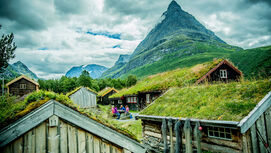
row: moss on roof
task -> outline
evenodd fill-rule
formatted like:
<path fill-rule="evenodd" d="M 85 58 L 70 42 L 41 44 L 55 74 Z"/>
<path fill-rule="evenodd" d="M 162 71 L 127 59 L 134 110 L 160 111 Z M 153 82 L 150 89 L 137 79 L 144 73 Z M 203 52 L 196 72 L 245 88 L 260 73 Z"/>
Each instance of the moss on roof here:
<path fill-rule="evenodd" d="M 192 86 L 181 88 L 176 87 L 170 89 L 167 93 L 160 97 L 151 105 L 139 113 L 142 115 L 167 116 L 176 117 L 192 118 L 214 120 L 218 120 L 239 121 L 249 114 L 249 113 L 257 104 L 271 89 L 271 80 L 259 80 L 257 81 L 250 81 L 234 82 L 226 84 L 222 83 L 221 84 Z"/>
<path fill-rule="evenodd" d="M 80 87 L 78 87 L 75 89 L 66 94 L 67 97 L 68 95 L 68 97 L 76 92 L 80 89 L 83 88 L 81 85 Z M 88 87 L 84 87 L 85 88 L 90 91 L 96 94 L 97 94 L 97 92 L 93 90 Z"/>
<path fill-rule="evenodd" d="M 68 98 L 68 96 L 61 94 L 57 94 L 53 92 L 46 91 L 40 90 L 41 91 L 34 92 L 30 94 L 22 101 L 16 102 L 16 101 L 15 97 L 12 97 L 8 95 L 4 96 L 0 96 L 0 129 L 1 129 L 12 123 L 16 121 L 47 102 L 52 99 L 57 101 L 62 104 L 90 118 L 121 133 L 139 142 L 139 141 L 134 134 L 126 129 L 119 127 L 117 127 L 113 125 L 107 120 L 98 116 L 85 111 L 84 109 L 81 109 Z"/>
<path fill-rule="evenodd" d="M 103 96 L 112 90 L 116 91 L 117 93 L 117 90 L 113 88 L 109 87 L 108 87 L 104 89 L 97 93 L 99 94 L 97 96 L 101 97 L 102 96 Z"/>
<path fill-rule="evenodd" d="M 140 81 L 135 85 L 129 88 L 125 88 L 119 91 L 119 93 L 114 94 L 108 98 L 117 98 L 121 97 L 125 95 L 133 95 L 138 93 L 139 92 L 144 92 L 161 90 L 165 90 L 170 88 L 171 87 L 182 87 L 190 85 L 195 83 L 198 79 L 204 75 L 213 68 L 220 63 L 223 59 L 215 59 L 215 60 L 201 64 L 196 65 L 196 66 L 189 68 L 184 68 L 157 74 L 155 75 L 150 76 Z"/>

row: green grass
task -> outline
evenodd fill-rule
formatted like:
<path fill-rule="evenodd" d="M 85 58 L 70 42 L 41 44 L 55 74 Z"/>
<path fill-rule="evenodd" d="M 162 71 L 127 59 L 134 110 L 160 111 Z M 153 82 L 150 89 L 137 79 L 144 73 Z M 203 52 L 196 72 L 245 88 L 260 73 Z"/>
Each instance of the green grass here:
<path fill-rule="evenodd" d="M 262 47 L 236 52 L 230 55 L 229 59 L 244 73 L 245 78 L 267 78 L 271 76 L 271 46 L 265 46 L 267 47 Z"/>
<path fill-rule="evenodd" d="M 171 87 L 182 87 L 187 86 L 193 84 L 201 77 L 220 62 L 223 60 L 221 59 L 217 59 L 219 60 L 215 60 L 201 64 L 195 66 L 191 68 L 184 68 L 157 74 L 152 76 L 150 76 L 140 81 L 135 85 L 129 88 L 125 88 L 119 91 L 119 93 L 114 94 L 109 98 L 114 98 L 123 96 L 124 95 L 131 95 L 139 93 L 137 92 L 142 92 L 160 90 L 166 90 Z"/>
<path fill-rule="evenodd" d="M 252 81 L 248 81 L 234 82 L 226 84 L 223 83 L 211 85 L 206 84 L 204 85 L 192 86 L 180 88 L 175 87 L 170 89 L 166 94 L 159 98 L 151 105 L 147 108 L 140 112 L 141 115 L 145 115 L 168 116 L 175 117 L 194 118 L 201 119 L 220 120 L 239 121 L 247 115 L 257 104 L 271 89 L 271 80 L 264 79 L 266 80 Z"/>

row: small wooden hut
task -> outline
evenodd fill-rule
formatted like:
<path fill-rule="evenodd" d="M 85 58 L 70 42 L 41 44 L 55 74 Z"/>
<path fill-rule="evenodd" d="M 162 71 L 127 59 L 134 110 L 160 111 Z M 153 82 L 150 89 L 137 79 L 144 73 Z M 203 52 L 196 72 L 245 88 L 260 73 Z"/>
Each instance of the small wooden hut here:
<path fill-rule="evenodd" d="M 21 75 L 21 76 L 11 81 L 6 84 L 7 88 L 7 92 L 10 94 L 17 96 L 21 96 L 20 97 L 24 95 L 28 94 L 32 92 L 40 90 L 39 89 L 39 84 L 33 80 L 23 75 Z"/>
<path fill-rule="evenodd" d="M 270 80 L 247 83 L 236 83 L 216 85 L 201 86 L 197 86 L 170 90 L 141 112 L 135 119 L 141 119 L 142 123 L 143 143 L 149 146 L 150 150 L 157 152 L 184 152 L 189 153 L 206 151 L 228 153 L 255 153 L 259 152 L 263 153 L 267 153 L 271 151 L 271 92 L 267 92 L 271 90 L 271 84 Z M 259 103 L 256 101 L 262 98 Z"/>
<path fill-rule="evenodd" d="M 80 87 L 67 94 L 67 96 L 76 104 L 80 106 L 78 107 L 85 108 L 92 108 L 97 106 L 96 99 L 96 95 L 98 94 L 94 91 L 86 87 Z"/>
<path fill-rule="evenodd" d="M 207 73 L 199 79 L 197 80 L 196 84 L 202 83 L 207 81 L 208 82 L 214 82 L 219 81 L 224 82 L 237 81 L 241 78 L 242 74 L 242 72 L 232 64 L 229 61 L 225 60 L 224 60 L 219 63 L 219 64 L 214 67 Z"/>
<path fill-rule="evenodd" d="M 98 103 L 104 105 L 109 105 L 110 103 L 109 96 L 110 96 L 115 93 L 119 93 L 118 92 L 117 90 L 113 88 L 108 87 L 104 89 L 99 92 L 97 96 L 98 96 Z"/>
<path fill-rule="evenodd" d="M 16 153 L 31 152 L 36 153 L 59 152 L 68 153 L 66 152 L 75 153 L 84 153 L 82 152 L 91 153 L 143 153 L 147 151 L 139 142 L 127 135 L 120 133 L 120 131 L 106 125 L 84 115 L 80 112 L 58 102 L 53 100 L 50 100 L 36 109 L 27 114 L 22 118 L 0 130 L 0 148 L 2 153 Z"/>

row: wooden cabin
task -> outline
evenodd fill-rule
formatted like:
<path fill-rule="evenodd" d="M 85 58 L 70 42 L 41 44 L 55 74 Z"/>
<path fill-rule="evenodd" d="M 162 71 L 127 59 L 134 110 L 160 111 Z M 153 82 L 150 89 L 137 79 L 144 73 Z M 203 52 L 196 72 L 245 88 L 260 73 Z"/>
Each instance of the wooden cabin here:
<path fill-rule="evenodd" d="M 118 92 L 116 89 L 108 87 L 108 88 L 103 89 L 103 90 L 98 93 L 98 103 L 104 105 L 109 105 L 110 103 L 109 96 L 110 96 L 115 93 L 119 93 Z"/>
<path fill-rule="evenodd" d="M 102 123 L 88 117 L 84 115 L 80 112 L 58 102 L 53 100 L 50 100 L 36 109 L 25 115 L 25 116 L 0 130 L 0 148 L 2 153 L 20 153 L 24 152 L 39 153 L 55 152 L 72 153 L 80 152 L 93 153 L 145 153 L 146 149 L 136 140 Z"/>
<path fill-rule="evenodd" d="M 98 94 L 94 91 L 86 87 L 80 87 L 71 92 L 67 94 L 70 99 L 81 108 L 92 108 L 97 106 L 96 99 L 96 95 Z"/>
<path fill-rule="evenodd" d="M 110 98 L 111 104 L 112 105 L 117 106 L 119 109 L 121 105 L 125 106 L 127 105 L 131 111 L 132 110 L 136 111 L 140 110 L 139 105 L 138 99 L 139 100 L 137 95 L 125 95 L 127 96 L 123 96 L 119 98 L 120 97 L 114 98 Z"/>
<path fill-rule="evenodd" d="M 10 94 L 17 96 L 21 96 L 20 97 L 35 91 L 38 91 L 39 89 L 39 84 L 33 80 L 23 75 L 11 81 L 6 84 L 7 88 L 7 92 Z"/>
<path fill-rule="evenodd" d="M 241 78 L 242 74 L 242 72 L 232 64 L 228 61 L 227 60 L 223 60 L 217 65 L 213 68 L 207 73 L 198 80 L 197 80 L 196 84 L 199 84 L 207 81 L 208 82 L 217 82 L 219 81 L 224 82 L 237 81 Z"/>
<path fill-rule="evenodd" d="M 158 99 L 151 105 L 144 109 L 139 115 L 134 118 L 141 119 L 142 123 L 143 143 L 148 146 L 149 150 L 153 152 L 184 152 L 188 153 L 205 151 L 227 153 L 269 153 L 271 150 L 271 92 L 265 95 L 266 91 L 271 90 L 271 85 L 270 81 L 256 82 L 259 89 L 266 89 L 262 91 L 252 91 L 255 89 L 254 82 L 249 85 L 245 82 L 243 86 L 237 83 L 228 86 L 235 86 L 236 91 L 232 91 L 232 93 L 236 92 L 240 89 L 246 89 L 249 91 L 241 91 L 232 97 L 230 96 L 221 103 L 215 102 L 218 100 L 223 100 L 222 97 L 227 98 L 222 95 L 228 94 L 230 88 L 220 88 L 216 85 L 210 85 L 207 87 L 198 87 L 198 91 L 191 88 L 197 88 L 197 87 L 193 87 L 186 89 L 181 89 L 177 90 L 173 89 Z M 214 93 L 205 92 L 209 97 L 199 101 L 201 95 L 197 95 L 202 90 L 210 91 L 204 88 L 211 88 L 219 90 Z M 188 97 L 192 97 L 187 100 L 187 104 L 180 96 L 172 97 L 173 93 Z M 263 97 L 261 101 L 257 103 L 256 101 L 259 97 Z M 251 97 L 247 98 L 247 93 L 251 94 Z M 221 96 L 216 94 L 222 91 Z M 214 100 L 213 98 L 218 96 L 218 98 Z M 240 105 L 240 107 L 235 107 L 236 105 Z M 256 107 L 247 107 L 252 105 Z M 187 92 L 191 90 L 191 94 Z M 195 92 L 194 97 L 192 92 Z"/>

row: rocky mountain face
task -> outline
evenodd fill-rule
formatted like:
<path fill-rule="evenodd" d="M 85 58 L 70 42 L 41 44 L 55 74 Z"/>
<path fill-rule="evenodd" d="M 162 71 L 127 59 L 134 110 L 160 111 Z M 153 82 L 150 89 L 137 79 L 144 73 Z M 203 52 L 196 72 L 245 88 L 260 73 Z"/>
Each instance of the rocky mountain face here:
<path fill-rule="evenodd" d="M 79 77 L 84 70 L 88 71 L 90 75 L 93 79 L 99 78 L 102 74 L 104 72 L 108 69 L 109 68 L 107 68 L 103 66 L 94 64 L 89 64 L 91 65 L 85 65 L 84 67 L 84 65 L 76 67 L 72 67 L 66 74 L 65 76 L 70 77 Z"/>
<path fill-rule="evenodd" d="M 129 62 L 130 56 L 131 55 L 125 54 L 124 55 L 120 55 L 118 59 L 115 63 L 113 67 L 109 68 L 108 70 L 103 73 L 101 77 L 104 78 L 109 77 L 113 77 L 109 74 L 116 73 L 118 71 L 120 71 L 123 66 L 127 63 Z"/>
<path fill-rule="evenodd" d="M 17 63 L 9 64 L 9 65 L 6 69 L 4 73 L 2 74 L 0 74 L 0 76 L 6 78 L 6 79 L 13 78 L 17 77 L 21 75 L 24 75 L 35 80 L 39 79 L 38 78 L 37 75 L 30 70 L 25 64 L 20 61 L 15 62 Z"/>
<path fill-rule="evenodd" d="M 217 36 L 211 31 L 207 29 L 198 21 L 190 14 L 184 11 L 177 2 L 173 0 L 169 5 L 166 11 L 162 14 L 161 18 L 154 28 L 150 31 L 146 37 L 137 47 L 126 64 L 117 71 L 110 71 L 105 72 L 104 76 L 109 76 L 115 78 L 125 75 L 130 74 L 140 75 L 143 76 L 146 71 L 150 75 L 153 70 L 152 64 L 161 63 L 157 65 L 162 65 L 166 62 L 171 62 L 169 63 L 176 62 L 174 58 L 178 60 L 193 56 L 210 52 L 222 53 L 229 52 L 237 50 L 242 50 L 241 48 L 235 47 L 227 44 Z M 160 72 L 172 69 L 178 67 L 182 67 L 182 65 L 176 63 L 172 66 L 165 66 L 157 72 Z M 211 58 L 211 56 L 207 59 L 205 61 L 217 57 L 214 53 Z M 168 60 L 171 56 L 172 61 Z M 199 62 L 205 62 L 200 59 Z M 221 53 L 218 57 L 222 57 Z M 137 73 L 140 72 L 141 74 Z"/>

